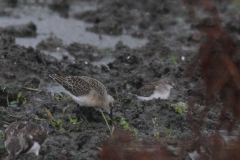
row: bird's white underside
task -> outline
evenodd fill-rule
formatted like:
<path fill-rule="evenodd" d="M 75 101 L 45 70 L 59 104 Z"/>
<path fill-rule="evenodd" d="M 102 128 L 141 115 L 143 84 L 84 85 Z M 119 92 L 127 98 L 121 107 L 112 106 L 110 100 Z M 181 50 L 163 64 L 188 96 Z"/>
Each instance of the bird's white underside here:
<path fill-rule="evenodd" d="M 138 99 L 143 100 L 148 100 L 146 101 L 151 100 L 155 98 L 158 99 L 156 98 L 164 99 L 168 99 L 170 94 L 170 90 L 166 90 L 161 92 L 155 90 L 151 96 L 147 97 L 142 96 L 138 96 L 137 95 Z"/>
<path fill-rule="evenodd" d="M 34 144 L 27 153 L 27 154 L 34 153 L 37 157 L 39 155 L 39 151 L 41 147 L 38 142 L 34 142 Z"/>
<path fill-rule="evenodd" d="M 65 91 L 70 95 L 68 96 L 72 96 L 70 97 L 81 106 L 88 107 L 97 106 L 97 102 L 93 100 L 91 96 L 80 96 L 78 97 L 72 94 L 68 91 Z"/>
<path fill-rule="evenodd" d="M 39 151 L 41 147 L 38 142 L 34 142 L 34 144 L 27 153 L 28 154 L 33 153 L 38 156 L 39 155 Z M 10 151 L 7 149 L 7 150 L 10 155 Z M 7 148 L 6 146 L 6 141 L 5 144 L 5 148 Z"/>
<path fill-rule="evenodd" d="M 103 109 L 108 113 L 110 113 L 110 111 L 109 107 L 105 106 L 111 102 L 111 95 L 109 100 L 108 98 L 109 95 L 108 94 L 106 101 L 102 101 L 96 98 L 90 93 L 89 95 L 81 96 L 76 96 L 70 93 L 69 91 L 65 90 L 66 93 L 77 103 L 81 106 L 88 107 L 97 107 Z"/>
<path fill-rule="evenodd" d="M 193 160 L 197 160 L 201 157 L 200 156 L 196 150 L 192 151 L 194 152 L 190 152 L 188 153 L 190 158 Z"/>
<path fill-rule="evenodd" d="M 6 142 L 5 140 L 5 144 L 4 142 L 5 146 L 5 148 L 6 148 L 8 153 L 10 154 L 10 152 L 7 147 Z"/>

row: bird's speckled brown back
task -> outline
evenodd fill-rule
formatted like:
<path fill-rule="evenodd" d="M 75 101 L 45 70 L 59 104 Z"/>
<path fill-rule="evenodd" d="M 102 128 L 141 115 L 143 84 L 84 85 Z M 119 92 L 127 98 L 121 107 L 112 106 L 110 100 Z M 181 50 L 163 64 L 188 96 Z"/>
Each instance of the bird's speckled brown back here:
<path fill-rule="evenodd" d="M 78 76 L 64 77 L 54 74 L 49 76 L 52 78 L 61 85 L 68 91 L 75 96 L 84 96 L 88 95 L 91 91 L 95 91 L 98 99 L 105 98 L 105 97 L 107 94 L 107 93 L 106 89 L 102 83 L 95 79 L 88 77 L 82 76 Z"/>
<path fill-rule="evenodd" d="M 44 127 L 32 122 L 22 122 L 18 121 L 11 124 L 9 126 L 5 131 L 5 140 L 10 137 L 16 137 L 21 136 L 27 140 L 32 140 L 38 142 L 41 146 L 45 140 L 47 135 L 47 131 Z"/>
<path fill-rule="evenodd" d="M 169 82 L 172 83 L 172 82 L 169 78 L 166 78 L 162 79 L 158 81 L 148 83 L 143 86 L 139 89 L 138 88 L 137 95 L 147 97 L 151 96 L 155 90 L 158 90 L 160 92 L 163 90 L 167 89 L 167 88 L 166 84 L 167 86 Z"/>

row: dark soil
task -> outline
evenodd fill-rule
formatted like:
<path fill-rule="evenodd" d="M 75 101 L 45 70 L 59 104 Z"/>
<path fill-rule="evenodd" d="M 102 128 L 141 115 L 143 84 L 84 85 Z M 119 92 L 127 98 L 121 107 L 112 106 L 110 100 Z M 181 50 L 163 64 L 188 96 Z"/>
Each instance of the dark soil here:
<path fill-rule="evenodd" d="M 134 35 L 134 37 L 147 38 L 148 42 L 143 47 L 131 48 L 120 41 L 112 48 L 101 49 L 91 44 L 84 44 L 77 42 L 66 44 L 56 35 L 50 35 L 48 39 L 39 42 L 36 50 L 33 46 L 28 48 L 18 45 L 15 41 L 15 37 L 38 36 L 37 26 L 32 21 L 28 24 L 15 24 L 0 29 L 0 159 L 8 155 L 3 143 L 1 131 L 5 130 L 7 124 L 16 121 L 34 121 L 40 124 L 42 121 L 49 120 L 46 109 L 50 111 L 55 120 L 59 120 L 59 125 L 50 124 L 51 130 L 44 145 L 41 149 L 39 159 L 43 160 L 88 160 L 97 159 L 99 153 L 104 142 L 109 139 L 110 133 L 101 113 L 93 108 L 83 108 L 82 111 L 90 124 L 83 123 L 75 124 L 69 120 L 78 118 L 77 105 L 69 97 L 62 93 L 51 94 L 51 88 L 58 85 L 49 77 L 50 72 L 66 76 L 89 76 L 102 82 L 106 87 L 109 93 L 118 101 L 114 109 L 114 116 L 124 118 L 129 123 L 131 130 L 137 130 L 137 139 L 151 141 L 149 142 L 162 141 L 170 137 L 175 145 L 171 151 L 178 159 L 182 159 L 180 154 L 173 152 L 180 147 L 179 141 L 189 141 L 192 134 L 191 122 L 187 116 L 187 111 L 182 115 L 171 105 L 180 102 L 187 103 L 190 94 L 199 77 L 195 76 L 191 82 L 185 76 L 186 68 L 191 59 L 197 52 L 202 40 L 202 35 L 197 31 L 196 27 L 190 20 L 186 7 L 178 1 L 165 1 L 153 0 L 149 2 L 145 0 L 135 1 L 125 0 L 121 1 L 101 0 L 97 2 L 93 1 L 88 3 L 97 3 L 97 9 L 79 13 L 71 11 L 72 7 L 78 3 L 62 1 L 56 4 L 47 4 L 38 7 L 44 7 L 48 6 L 65 18 L 77 18 L 92 23 L 92 27 L 86 28 L 86 32 L 90 31 L 99 34 L 100 39 L 102 34 L 119 35 Z M 173 89 L 168 100 L 155 99 L 151 101 L 139 101 L 135 95 L 137 90 L 145 83 L 158 80 L 165 77 L 169 77 L 177 84 L 177 88 Z M 236 5 L 230 2 L 223 7 L 222 2 L 215 1 L 223 21 L 230 33 L 239 41 L 239 17 L 229 18 L 234 14 L 239 14 L 239 10 L 235 10 Z M 210 131 L 215 129 L 220 113 L 217 109 L 212 109 L 206 119 L 205 131 Z M 21 1 L 13 3 L 16 8 L 9 8 L 7 4 L 0 13 L 5 18 L 17 14 L 13 12 L 23 5 Z M 74 57 L 74 61 L 64 56 L 61 60 L 45 54 L 44 50 L 55 52 L 60 49 Z M 194 122 L 198 122 L 201 115 L 200 107 L 203 103 L 199 102 L 197 109 L 192 113 Z M 105 59 L 108 55 L 115 60 L 106 64 L 97 65 L 94 63 Z M 117 120 L 114 127 L 124 129 Z M 20 92 L 25 96 L 21 99 L 17 99 Z M 183 159 L 190 159 L 186 151 Z M 154 134 L 160 132 L 159 140 Z M 25 7 L 33 3 L 26 3 Z M 17 100 L 19 103 L 10 103 Z M 30 160 L 31 156 L 24 157 Z M 61 11 L 61 5 L 65 6 Z M 23 159 L 24 155 L 19 159 Z"/>
<path fill-rule="evenodd" d="M 0 32 L 6 35 L 8 35 L 16 37 L 32 37 L 36 36 L 36 32 L 37 28 L 35 24 L 32 22 L 27 23 L 29 24 L 16 25 L 12 25 L 2 28 L 0 28 Z"/>

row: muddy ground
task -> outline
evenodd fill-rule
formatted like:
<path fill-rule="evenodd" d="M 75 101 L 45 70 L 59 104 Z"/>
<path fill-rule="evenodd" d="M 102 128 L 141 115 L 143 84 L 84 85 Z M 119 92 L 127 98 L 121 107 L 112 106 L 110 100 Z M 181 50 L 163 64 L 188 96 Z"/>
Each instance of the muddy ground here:
<path fill-rule="evenodd" d="M 80 120 L 77 124 L 72 121 L 78 117 L 77 105 L 68 96 L 61 92 L 61 88 L 49 77 L 49 73 L 55 73 L 66 76 L 88 76 L 99 80 L 106 86 L 108 93 L 114 97 L 117 103 L 114 109 L 114 117 L 123 117 L 130 127 L 130 132 L 135 133 L 136 139 L 149 141 L 153 143 L 159 141 L 165 144 L 176 159 L 191 159 L 185 150 L 182 155 L 178 151 L 180 147 L 178 141 L 189 141 L 192 133 L 191 124 L 186 115 L 188 110 L 182 109 L 183 113 L 178 112 L 173 104 L 180 102 L 187 103 L 190 94 L 199 77 L 195 76 L 195 82 L 189 81 L 185 78 L 186 68 L 192 57 L 197 53 L 203 37 L 196 27 L 200 22 L 209 16 L 202 10 L 198 9 L 198 18 L 193 23 L 189 17 L 187 7 L 179 1 L 163 1 L 155 0 L 149 1 L 123 0 L 119 1 L 107 0 L 80 2 L 76 1 L 58 2 L 54 3 L 41 1 L 36 5 L 34 1 L 29 0 L 16 3 L 8 1 L 1 1 L 0 27 L 0 159 L 8 155 L 4 147 L 1 131 L 5 130 L 7 124 L 16 121 L 34 121 L 40 124 L 48 119 L 46 108 L 50 111 L 58 124 L 50 124 L 50 130 L 47 140 L 41 148 L 39 159 L 50 160 L 89 160 L 98 159 L 98 155 L 104 142 L 110 138 L 110 133 L 101 113 L 93 108 L 83 108 L 83 113 L 90 123 L 86 124 Z M 168 77 L 174 80 L 177 87 L 173 89 L 168 100 L 155 99 L 150 101 L 141 101 L 136 98 L 136 91 L 145 83 L 158 80 L 164 77 Z M 239 22 L 239 4 L 235 2 L 214 1 L 222 19 L 222 23 L 239 44 L 239 33 L 240 29 Z M 204 131 L 209 132 L 214 131 L 220 114 L 217 109 L 213 109 L 208 114 Z M 83 33 L 79 33 L 78 29 L 66 28 L 67 23 L 72 21 L 87 22 Z M 193 115 L 196 122 L 201 115 L 201 101 Z M 53 21 L 55 16 L 59 27 L 53 28 L 48 20 Z M 116 120 L 114 127 L 123 130 L 123 126 Z M 71 39 L 72 34 L 65 33 L 69 30 L 81 40 Z M 47 11 L 44 16 L 36 16 L 42 10 Z M 45 25 L 37 25 L 43 21 L 49 22 Z M 29 13 L 33 15 L 28 22 Z M 120 35 L 128 38 L 118 39 Z M 24 159 L 33 159 L 30 155 Z M 87 37 L 80 37 L 85 33 Z"/>

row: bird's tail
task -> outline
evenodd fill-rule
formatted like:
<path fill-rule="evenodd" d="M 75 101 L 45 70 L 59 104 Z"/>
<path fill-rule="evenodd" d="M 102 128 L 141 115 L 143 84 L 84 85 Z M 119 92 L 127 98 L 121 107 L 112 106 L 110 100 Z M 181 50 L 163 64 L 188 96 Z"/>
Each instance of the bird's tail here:
<path fill-rule="evenodd" d="M 49 78 L 50 77 L 55 80 L 55 78 L 59 75 L 55 74 L 49 74 Z"/>
<path fill-rule="evenodd" d="M 56 74 L 50 74 L 49 76 L 58 83 L 62 85 L 66 80 L 65 78 Z"/>

